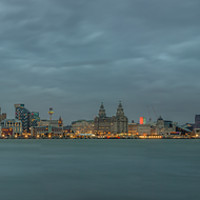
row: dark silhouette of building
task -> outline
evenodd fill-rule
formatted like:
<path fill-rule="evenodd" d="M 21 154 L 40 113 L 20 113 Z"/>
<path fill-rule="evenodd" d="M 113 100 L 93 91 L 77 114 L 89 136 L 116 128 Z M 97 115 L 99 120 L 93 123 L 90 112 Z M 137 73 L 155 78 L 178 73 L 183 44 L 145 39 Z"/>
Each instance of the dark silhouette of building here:
<path fill-rule="evenodd" d="M 195 126 L 193 127 L 197 128 L 200 128 L 200 115 L 196 115 L 195 118 Z"/>

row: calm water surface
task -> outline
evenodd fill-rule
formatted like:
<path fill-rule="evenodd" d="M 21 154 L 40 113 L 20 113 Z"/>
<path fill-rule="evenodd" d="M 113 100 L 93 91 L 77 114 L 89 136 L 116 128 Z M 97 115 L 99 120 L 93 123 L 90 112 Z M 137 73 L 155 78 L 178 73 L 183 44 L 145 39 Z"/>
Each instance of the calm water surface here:
<path fill-rule="evenodd" d="M 2 200 L 104 200 L 189 200 L 200 200 L 200 140 L 0 140 L 0 196 Z"/>

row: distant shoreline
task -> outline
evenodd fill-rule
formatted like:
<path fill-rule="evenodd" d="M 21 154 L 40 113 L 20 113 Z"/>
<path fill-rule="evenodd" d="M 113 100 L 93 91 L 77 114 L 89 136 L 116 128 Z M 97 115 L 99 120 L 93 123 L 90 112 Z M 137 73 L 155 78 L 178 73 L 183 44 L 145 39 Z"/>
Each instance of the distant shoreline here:
<path fill-rule="evenodd" d="M 189 138 L 182 137 L 178 138 L 171 138 L 167 137 L 159 138 L 138 138 L 140 137 L 136 138 L 63 138 L 65 137 L 61 138 L 49 138 L 45 137 L 45 138 L 27 137 L 20 137 L 16 138 L 14 137 L 11 137 L 7 138 L 0 138 L 0 140 L 181 140 L 196 139 L 200 139 L 199 137 L 197 138 L 193 137 Z"/>

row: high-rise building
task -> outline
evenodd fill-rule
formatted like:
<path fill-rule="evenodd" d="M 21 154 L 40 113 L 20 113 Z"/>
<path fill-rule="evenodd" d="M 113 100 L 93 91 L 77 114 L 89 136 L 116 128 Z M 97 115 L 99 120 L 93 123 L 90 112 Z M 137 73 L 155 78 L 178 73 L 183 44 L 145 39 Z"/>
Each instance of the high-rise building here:
<path fill-rule="evenodd" d="M 30 119 L 30 111 L 27 109 L 26 109 L 24 104 L 17 104 L 13 105 L 15 106 L 15 118 L 19 120 L 21 120 L 22 124 L 22 128 L 23 132 L 30 132 L 30 128 L 31 124 Z"/>

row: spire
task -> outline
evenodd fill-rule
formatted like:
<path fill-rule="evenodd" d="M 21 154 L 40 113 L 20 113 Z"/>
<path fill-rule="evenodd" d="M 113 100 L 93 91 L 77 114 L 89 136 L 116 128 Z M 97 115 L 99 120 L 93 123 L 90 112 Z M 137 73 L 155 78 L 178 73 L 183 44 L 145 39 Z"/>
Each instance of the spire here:
<path fill-rule="evenodd" d="M 105 118 L 106 116 L 105 108 L 104 107 L 103 103 L 102 101 L 99 111 L 99 117 L 101 118 Z"/>
<path fill-rule="evenodd" d="M 58 122 L 59 127 L 62 127 L 63 125 L 63 121 L 60 115 Z"/>
<path fill-rule="evenodd" d="M 124 114 L 123 107 L 121 102 L 120 100 L 117 111 L 116 116 L 124 116 Z"/>
<path fill-rule="evenodd" d="M 160 114 L 160 118 L 159 116 L 158 120 L 163 120 L 163 119 Z"/>

